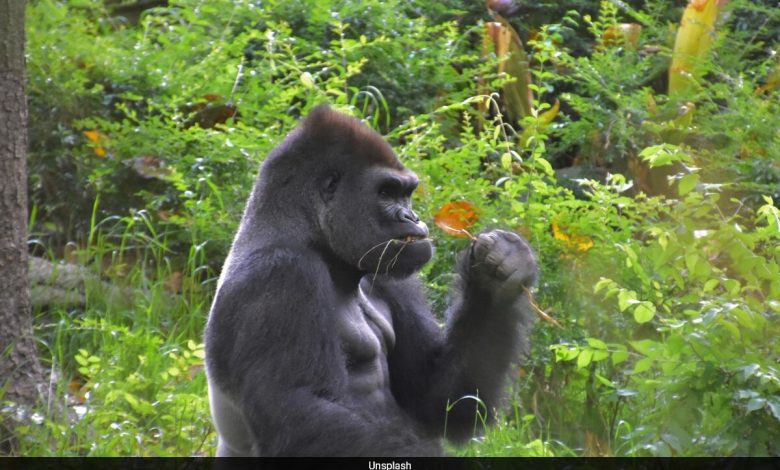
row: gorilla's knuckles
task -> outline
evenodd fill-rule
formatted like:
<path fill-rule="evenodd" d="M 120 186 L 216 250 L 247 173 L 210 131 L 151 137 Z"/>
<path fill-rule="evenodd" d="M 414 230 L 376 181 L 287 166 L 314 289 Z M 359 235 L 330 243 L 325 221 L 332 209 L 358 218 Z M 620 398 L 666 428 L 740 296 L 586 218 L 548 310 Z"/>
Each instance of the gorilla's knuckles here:
<path fill-rule="evenodd" d="M 522 293 L 522 288 L 530 286 L 534 281 L 536 277 L 537 268 L 534 256 L 527 242 L 517 234 L 500 230 L 494 230 L 480 234 L 474 241 L 472 266 L 475 279 L 482 284 L 483 288 L 490 290 L 500 291 L 503 297 L 510 296 L 519 297 Z"/>

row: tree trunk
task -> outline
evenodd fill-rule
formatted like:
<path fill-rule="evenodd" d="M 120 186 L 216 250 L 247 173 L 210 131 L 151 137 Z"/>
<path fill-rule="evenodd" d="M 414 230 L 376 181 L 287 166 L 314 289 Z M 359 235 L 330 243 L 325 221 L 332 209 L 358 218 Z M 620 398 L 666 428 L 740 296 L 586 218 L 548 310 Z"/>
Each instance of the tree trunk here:
<path fill-rule="evenodd" d="M 40 396 L 42 372 L 32 334 L 32 321 L 28 281 L 27 222 L 28 213 L 26 183 L 27 121 L 27 108 L 24 85 L 24 0 L 0 0 L 0 326 L 0 400 L 11 401 L 22 407 L 34 405 Z M 11 427 L 8 418 L 0 421 L 6 430 Z"/>

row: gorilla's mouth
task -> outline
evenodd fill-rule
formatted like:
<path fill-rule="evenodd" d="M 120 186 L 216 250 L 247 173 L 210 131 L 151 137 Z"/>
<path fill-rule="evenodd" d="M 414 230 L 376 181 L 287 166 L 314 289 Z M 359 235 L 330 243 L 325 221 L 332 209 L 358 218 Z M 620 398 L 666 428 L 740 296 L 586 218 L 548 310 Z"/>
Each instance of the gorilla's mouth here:
<path fill-rule="evenodd" d="M 428 237 L 421 235 L 408 235 L 403 237 L 399 237 L 395 239 L 401 241 L 405 243 L 412 243 L 418 241 L 424 240 Z"/>

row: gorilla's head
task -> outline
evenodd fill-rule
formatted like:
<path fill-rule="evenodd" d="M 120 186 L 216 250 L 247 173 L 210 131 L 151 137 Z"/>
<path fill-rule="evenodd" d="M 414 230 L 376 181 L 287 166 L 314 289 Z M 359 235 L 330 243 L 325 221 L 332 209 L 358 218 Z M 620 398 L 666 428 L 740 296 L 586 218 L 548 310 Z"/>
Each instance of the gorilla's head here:
<path fill-rule="evenodd" d="M 330 259 L 336 259 L 358 272 L 405 277 L 420 269 L 432 257 L 432 246 L 428 238 L 428 229 L 412 209 L 411 196 L 418 184 L 417 176 L 402 165 L 390 147 L 379 135 L 357 119 L 337 112 L 325 105 L 313 109 L 307 117 L 266 160 L 260 174 L 260 193 L 254 197 L 263 200 L 274 199 L 273 213 L 289 222 L 297 220 L 297 233 L 288 235 L 292 239 L 303 240 Z M 272 208 L 263 201 L 266 211 Z"/>

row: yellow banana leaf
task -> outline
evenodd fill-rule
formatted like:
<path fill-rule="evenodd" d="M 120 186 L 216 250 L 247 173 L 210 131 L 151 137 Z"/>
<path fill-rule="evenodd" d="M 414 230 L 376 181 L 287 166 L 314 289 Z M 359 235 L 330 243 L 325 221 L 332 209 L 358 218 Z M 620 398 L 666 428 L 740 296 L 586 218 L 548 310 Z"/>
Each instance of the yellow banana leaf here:
<path fill-rule="evenodd" d="M 539 114 L 536 122 L 526 127 L 521 134 L 519 138 L 519 143 L 522 149 L 526 146 L 530 137 L 536 133 L 544 129 L 552 122 L 559 112 L 560 106 L 560 102 L 556 99 L 555 103 L 547 110 Z"/>
<path fill-rule="evenodd" d="M 669 69 L 669 85 L 668 90 L 670 96 L 684 94 L 701 74 L 701 64 L 706 58 L 714 38 L 715 22 L 717 18 L 718 8 L 717 0 L 691 0 L 685 10 L 676 36 L 671 65 Z"/>
<path fill-rule="evenodd" d="M 518 35 L 512 26 L 500 15 L 496 15 L 497 22 L 487 22 L 483 45 L 483 55 L 487 55 L 491 42 L 496 55 L 500 60 L 498 67 L 499 73 L 506 73 L 516 80 L 503 86 L 502 92 L 508 117 L 511 122 L 515 123 L 524 117 L 530 115 L 533 100 L 532 93 L 529 87 L 531 80 L 528 58 Z"/>

